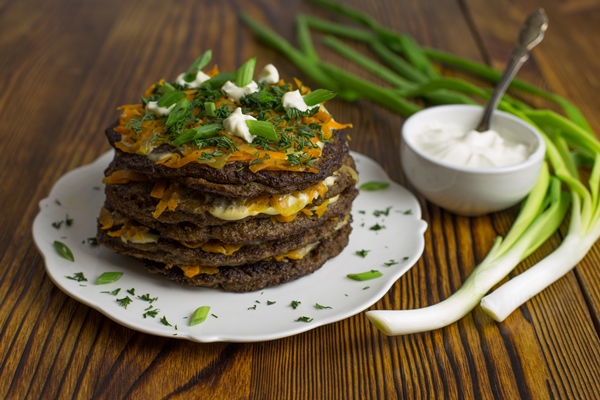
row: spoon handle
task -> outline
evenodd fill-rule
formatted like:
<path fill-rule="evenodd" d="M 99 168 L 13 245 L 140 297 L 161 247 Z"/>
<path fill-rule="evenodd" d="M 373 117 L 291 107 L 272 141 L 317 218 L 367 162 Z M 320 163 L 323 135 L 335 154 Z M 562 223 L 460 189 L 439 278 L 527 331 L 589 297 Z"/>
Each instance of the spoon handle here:
<path fill-rule="evenodd" d="M 489 129 L 492 114 L 509 85 L 512 80 L 524 62 L 529 58 L 530 50 L 536 45 L 541 42 L 548 25 L 548 19 L 543 9 L 539 9 L 528 17 L 519 31 L 518 42 L 513 48 L 508 62 L 504 72 L 500 79 L 497 83 L 480 121 L 475 130 L 482 132 Z"/>

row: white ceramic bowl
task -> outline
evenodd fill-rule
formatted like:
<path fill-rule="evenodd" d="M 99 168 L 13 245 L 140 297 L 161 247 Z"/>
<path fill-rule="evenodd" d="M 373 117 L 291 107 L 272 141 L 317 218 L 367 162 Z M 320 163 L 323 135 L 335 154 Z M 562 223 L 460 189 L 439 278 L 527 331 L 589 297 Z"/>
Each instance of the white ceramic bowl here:
<path fill-rule="evenodd" d="M 545 143 L 538 131 L 528 123 L 505 112 L 494 111 L 490 127 L 506 138 L 526 145 L 531 155 L 524 161 L 511 166 L 482 168 L 455 165 L 438 160 L 420 150 L 415 144 L 414 138 L 428 128 L 432 122 L 443 124 L 447 123 L 462 127 L 466 132 L 475 128 L 483 112 L 483 108 L 479 106 L 463 105 L 447 105 L 428 108 L 416 113 L 406 120 L 403 126 L 400 154 L 404 174 L 413 186 L 429 201 L 447 210 L 460 215 L 477 216 L 505 209 L 518 203 L 528 194 L 537 180 L 545 155 Z"/>

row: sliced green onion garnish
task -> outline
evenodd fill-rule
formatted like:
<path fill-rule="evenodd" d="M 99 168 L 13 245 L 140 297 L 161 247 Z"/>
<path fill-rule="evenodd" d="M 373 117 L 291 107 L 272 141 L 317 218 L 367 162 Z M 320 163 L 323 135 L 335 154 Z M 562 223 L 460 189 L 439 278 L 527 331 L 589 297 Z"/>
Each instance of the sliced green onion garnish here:
<path fill-rule="evenodd" d="M 174 124 L 184 118 L 188 110 L 190 105 L 190 101 L 185 98 L 176 103 L 174 108 L 171 111 L 167 120 L 165 124 L 169 126 Z"/>
<path fill-rule="evenodd" d="M 162 94 L 164 94 L 168 92 L 171 92 L 177 90 L 172 85 L 166 82 L 161 86 L 159 87 L 157 91 Z"/>
<path fill-rule="evenodd" d="M 208 50 L 200 56 L 191 64 L 183 78 L 185 82 L 193 82 L 196 78 L 198 71 L 202 70 L 210 61 L 212 57 L 212 50 Z"/>
<path fill-rule="evenodd" d="M 186 96 L 187 95 L 183 92 L 179 91 L 169 91 L 164 94 L 158 99 L 157 104 L 159 107 L 163 107 L 167 108 L 185 98 Z"/>
<path fill-rule="evenodd" d="M 376 270 L 367 271 L 367 272 L 352 274 L 347 274 L 347 277 L 351 279 L 359 281 L 363 281 L 377 278 L 382 276 L 384 275 L 380 272 Z"/>
<path fill-rule="evenodd" d="M 387 189 L 385 188 L 389 187 L 389 183 L 385 182 L 384 182 L 370 181 L 372 182 L 367 182 L 363 184 L 359 187 L 360 190 L 373 191 Z"/>
<path fill-rule="evenodd" d="M 210 116 L 214 117 L 215 115 L 215 113 L 216 107 L 214 102 L 205 102 L 204 105 L 205 111 L 208 116 Z"/>
<path fill-rule="evenodd" d="M 207 80 L 202 83 L 202 86 L 207 85 L 213 88 L 219 88 L 224 85 L 227 81 L 232 81 L 236 79 L 236 72 L 228 71 L 230 72 L 226 72 L 220 73 Z"/>
<path fill-rule="evenodd" d="M 318 89 L 314 91 L 303 97 L 305 104 L 310 107 L 324 102 L 329 100 L 335 97 L 337 93 L 324 89 Z"/>
<path fill-rule="evenodd" d="M 105 272 L 100 275 L 97 279 L 95 283 L 98 285 L 99 284 L 104 284 L 113 283 L 119 280 L 123 274 L 123 272 Z"/>
<path fill-rule="evenodd" d="M 210 306 L 201 306 L 195 310 L 189 322 L 189 326 L 194 326 L 199 324 L 205 321 L 208 315 L 210 310 Z"/>
<path fill-rule="evenodd" d="M 251 83 L 253 79 L 253 76 L 256 63 L 256 58 L 252 58 L 247 61 L 237 70 L 236 75 L 235 82 L 238 87 L 243 87 Z"/>
<path fill-rule="evenodd" d="M 249 130 L 252 135 L 259 136 L 273 141 L 277 141 L 278 139 L 277 135 L 275 131 L 274 126 L 271 122 L 265 121 L 251 120 L 247 120 L 246 125 L 248 126 Z"/>
<path fill-rule="evenodd" d="M 63 243 L 59 241 L 54 241 L 53 245 L 58 254 L 63 258 L 64 258 L 72 262 L 74 262 L 74 256 L 68 246 L 67 246 Z"/>
<path fill-rule="evenodd" d="M 188 130 L 174 140 L 173 144 L 177 146 L 195 140 L 210 137 L 216 135 L 218 131 L 223 129 L 223 126 L 220 124 L 210 124 L 192 128 Z"/>

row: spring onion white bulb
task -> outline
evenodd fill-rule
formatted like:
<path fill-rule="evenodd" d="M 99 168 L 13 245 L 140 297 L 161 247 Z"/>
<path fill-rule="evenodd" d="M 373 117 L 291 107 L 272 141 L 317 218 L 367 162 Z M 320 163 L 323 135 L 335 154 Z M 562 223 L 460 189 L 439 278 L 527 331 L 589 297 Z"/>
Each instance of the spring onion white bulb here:
<path fill-rule="evenodd" d="M 493 318 L 497 321 L 502 321 L 523 304 L 569 272 L 580 262 L 595 243 L 600 237 L 600 210 L 598 202 L 600 181 L 600 157 L 598 154 L 590 180 L 591 194 L 573 189 L 572 194 L 572 203 L 571 218 L 568 232 L 558 248 L 539 262 L 522 273 L 501 286 L 481 300 L 481 307 Z M 582 211 L 580 195 L 583 199 L 584 208 L 590 211 Z"/>
<path fill-rule="evenodd" d="M 545 164 L 536 185 L 528 197 L 517 220 L 504 242 L 500 237 L 496 239 L 494 245 L 486 257 L 474 270 L 458 291 L 442 302 L 428 307 L 412 310 L 378 310 L 366 312 L 367 317 L 379 330 L 388 335 L 400 335 L 428 331 L 441 328 L 457 321 L 469 313 L 489 290 L 506 276 L 525 258 L 550 236 L 555 232 L 564 217 L 569 201 L 567 193 L 561 191 L 559 179 L 550 178 L 547 166 Z M 508 239 L 518 237 L 518 240 Z M 539 213 L 540 208 L 544 211 Z"/>

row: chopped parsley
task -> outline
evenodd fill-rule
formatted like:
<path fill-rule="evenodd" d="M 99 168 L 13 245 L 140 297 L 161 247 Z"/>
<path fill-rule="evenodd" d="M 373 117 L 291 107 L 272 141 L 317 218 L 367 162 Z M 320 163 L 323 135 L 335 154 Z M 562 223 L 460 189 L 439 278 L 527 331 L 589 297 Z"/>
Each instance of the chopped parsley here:
<path fill-rule="evenodd" d="M 373 226 L 369 228 L 370 230 L 374 231 L 378 231 L 382 229 L 385 229 L 385 226 L 381 225 L 379 225 L 378 223 Z"/>
<path fill-rule="evenodd" d="M 252 307 L 248 307 L 248 310 L 256 310 L 256 306 L 258 305 L 254 304 Z"/>
<path fill-rule="evenodd" d="M 308 323 L 313 321 L 313 318 L 310 318 L 305 316 L 301 316 L 295 321 L 298 322 L 303 322 Z"/>
<path fill-rule="evenodd" d="M 389 213 L 392 207 L 393 206 L 390 206 L 385 209 L 387 210 L 375 210 L 373 213 L 373 215 L 377 217 L 384 216 L 389 216 Z"/>
<path fill-rule="evenodd" d="M 364 250 L 359 250 L 355 252 L 355 254 L 363 258 L 365 258 L 367 255 L 371 250 L 367 250 L 363 249 Z"/>
<path fill-rule="evenodd" d="M 151 318 L 155 318 L 160 310 L 158 309 L 148 309 L 143 315 L 144 318 L 151 317 Z"/>
<path fill-rule="evenodd" d="M 127 292 L 132 295 L 135 295 L 135 288 L 130 288 L 132 289 L 128 289 Z"/>
<path fill-rule="evenodd" d="M 154 301 L 158 300 L 158 297 L 156 297 L 152 298 L 149 294 L 145 294 L 141 296 L 136 296 L 141 300 L 149 302 L 151 305 Z"/>
<path fill-rule="evenodd" d="M 121 288 L 118 288 L 112 291 L 103 291 L 100 293 L 105 293 L 110 294 L 114 296 L 118 295 L 119 291 L 120 293 Z"/>
<path fill-rule="evenodd" d="M 126 309 L 128 308 L 126 307 L 132 303 L 132 299 L 128 296 L 125 297 L 120 299 L 117 299 L 116 301 L 119 305 L 120 306 Z"/>
<path fill-rule="evenodd" d="M 174 326 L 170 324 L 166 318 L 166 316 L 163 316 L 160 321 L 163 325 L 168 326 Z"/>
<path fill-rule="evenodd" d="M 319 310 L 328 309 L 332 309 L 332 307 L 328 306 L 324 306 L 317 303 L 315 304 L 315 308 Z"/>
<path fill-rule="evenodd" d="M 267 305 L 272 305 L 276 303 L 276 301 L 267 301 Z"/>
<path fill-rule="evenodd" d="M 75 273 L 71 276 L 67 276 L 66 275 L 67 279 L 74 280 L 78 282 L 88 281 L 87 280 L 82 272 L 78 272 L 76 273 Z"/>
<path fill-rule="evenodd" d="M 291 302 L 291 306 L 294 310 L 295 309 L 302 303 L 299 301 L 294 300 Z"/>
<path fill-rule="evenodd" d="M 388 266 L 392 266 L 400 263 L 394 260 L 391 260 L 387 262 L 384 262 L 384 265 L 390 267 Z"/>

